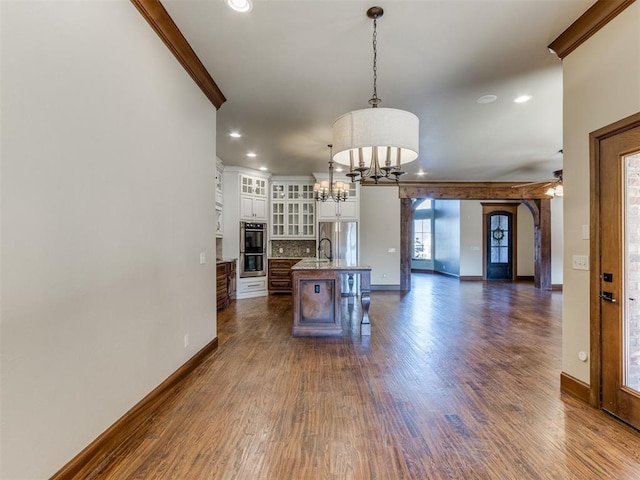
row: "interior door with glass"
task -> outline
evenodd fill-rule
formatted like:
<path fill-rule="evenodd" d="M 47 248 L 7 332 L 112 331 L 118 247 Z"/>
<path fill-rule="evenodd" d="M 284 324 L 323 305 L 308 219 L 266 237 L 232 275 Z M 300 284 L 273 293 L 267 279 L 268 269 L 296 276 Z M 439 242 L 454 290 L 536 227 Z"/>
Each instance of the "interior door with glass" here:
<path fill-rule="evenodd" d="M 640 126 L 600 141 L 599 183 L 600 187 L 599 207 L 600 229 L 600 271 L 599 286 L 600 308 L 602 348 L 602 408 L 636 427 L 640 427 Z"/>
<path fill-rule="evenodd" d="M 495 211 L 486 216 L 487 227 L 486 231 L 488 236 L 486 240 L 487 249 L 486 256 L 486 277 L 490 280 L 511 280 L 513 277 L 513 243 L 512 239 L 513 227 L 512 214 L 505 211 Z"/>

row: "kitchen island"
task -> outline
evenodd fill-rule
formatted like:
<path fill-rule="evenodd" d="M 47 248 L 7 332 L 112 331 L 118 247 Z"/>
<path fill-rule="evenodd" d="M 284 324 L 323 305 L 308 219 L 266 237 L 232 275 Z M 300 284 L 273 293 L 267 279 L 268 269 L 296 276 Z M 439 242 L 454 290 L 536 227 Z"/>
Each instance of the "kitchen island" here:
<path fill-rule="evenodd" d="M 370 298 L 370 279 L 371 267 L 367 265 L 351 263 L 343 260 L 327 260 L 305 259 L 291 267 L 293 280 L 293 336 L 315 336 L 338 335 L 343 334 L 340 304 L 341 296 L 340 281 L 341 275 L 360 275 L 360 281 L 362 316 L 360 324 L 360 335 L 371 335 L 369 314 Z"/>

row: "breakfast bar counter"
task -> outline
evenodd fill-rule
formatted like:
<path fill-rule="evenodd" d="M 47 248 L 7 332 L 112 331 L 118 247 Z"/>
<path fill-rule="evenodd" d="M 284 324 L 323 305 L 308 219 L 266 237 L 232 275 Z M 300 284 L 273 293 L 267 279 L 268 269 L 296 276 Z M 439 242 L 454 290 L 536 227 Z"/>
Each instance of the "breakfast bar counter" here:
<path fill-rule="evenodd" d="M 360 335 L 371 335 L 371 329 L 369 316 L 370 296 L 370 277 L 371 269 L 369 265 L 351 263 L 343 260 L 327 260 L 305 259 L 291 267 L 293 282 L 293 336 L 313 336 L 342 335 L 343 331 L 341 317 L 340 301 L 341 297 L 340 280 L 341 275 L 360 275 L 360 300 L 362 308 L 362 318 L 360 324 Z"/>

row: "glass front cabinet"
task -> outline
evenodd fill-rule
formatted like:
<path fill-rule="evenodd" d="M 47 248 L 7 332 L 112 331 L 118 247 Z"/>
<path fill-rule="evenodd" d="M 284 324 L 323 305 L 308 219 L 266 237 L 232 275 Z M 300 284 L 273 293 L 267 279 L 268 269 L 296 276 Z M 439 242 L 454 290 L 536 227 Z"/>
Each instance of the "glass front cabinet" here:
<path fill-rule="evenodd" d="M 315 219 L 316 207 L 313 195 L 313 182 L 293 182 L 275 181 L 271 184 L 270 191 L 271 215 L 271 238 L 284 239 L 315 238 Z"/>

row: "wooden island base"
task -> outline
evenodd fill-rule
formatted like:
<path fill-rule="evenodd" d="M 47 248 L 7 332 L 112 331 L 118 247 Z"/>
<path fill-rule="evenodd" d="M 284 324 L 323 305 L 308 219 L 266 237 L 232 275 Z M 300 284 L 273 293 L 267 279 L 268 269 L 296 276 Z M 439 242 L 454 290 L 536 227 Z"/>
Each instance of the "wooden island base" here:
<path fill-rule="evenodd" d="M 343 334 L 340 306 L 341 295 L 340 286 L 341 274 L 358 274 L 361 278 L 360 284 L 361 294 L 362 318 L 360 325 L 360 335 L 370 335 L 371 331 L 368 312 L 370 303 L 370 267 L 366 265 L 357 265 L 347 264 L 343 261 L 321 262 L 310 260 L 303 260 L 292 267 L 293 287 L 293 336 L 337 336 Z"/>

